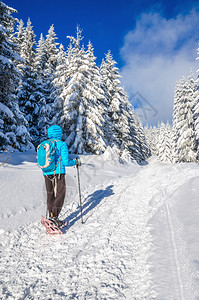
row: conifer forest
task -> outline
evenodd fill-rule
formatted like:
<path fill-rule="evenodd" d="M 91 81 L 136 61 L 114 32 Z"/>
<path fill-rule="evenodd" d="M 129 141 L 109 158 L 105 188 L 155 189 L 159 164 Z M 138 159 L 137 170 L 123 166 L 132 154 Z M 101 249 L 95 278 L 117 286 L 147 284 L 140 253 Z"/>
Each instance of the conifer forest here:
<path fill-rule="evenodd" d="M 96 63 L 96 58 L 94 54 L 94 48 L 91 41 L 85 47 L 83 39 L 82 29 L 77 25 L 75 36 L 67 36 L 66 47 L 59 43 L 53 24 L 45 37 L 42 32 L 37 42 L 32 23 L 30 19 L 25 23 L 12 15 L 17 11 L 0 1 L 0 150 L 4 151 L 10 147 L 23 151 L 30 149 L 36 149 L 39 144 L 47 138 L 47 129 L 50 125 L 59 124 L 63 130 L 63 140 L 67 143 L 70 153 L 87 154 L 103 154 L 109 147 L 123 153 L 133 161 L 140 163 L 147 160 L 151 155 L 156 155 L 162 162 L 197 162 L 199 158 L 199 81 L 193 73 L 187 78 L 183 77 L 177 82 L 174 97 L 172 124 L 160 122 L 156 128 L 149 125 L 143 126 L 131 104 L 125 88 L 121 84 L 121 76 L 117 64 L 109 50 L 99 66 Z"/>

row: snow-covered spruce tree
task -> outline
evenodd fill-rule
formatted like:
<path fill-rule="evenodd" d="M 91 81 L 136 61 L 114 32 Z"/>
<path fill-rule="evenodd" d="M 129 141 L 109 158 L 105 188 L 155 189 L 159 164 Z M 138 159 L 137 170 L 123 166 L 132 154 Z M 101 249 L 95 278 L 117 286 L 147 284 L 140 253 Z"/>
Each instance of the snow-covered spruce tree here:
<path fill-rule="evenodd" d="M 142 131 L 140 126 L 140 122 L 135 120 L 135 115 L 130 105 L 128 97 L 121 85 L 120 79 L 121 77 L 117 68 L 116 63 L 113 59 L 110 50 L 106 56 L 106 60 L 102 60 L 102 62 L 100 70 L 102 75 L 105 87 L 105 93 L 108 101 L 108 105 L 106 122 L 106 126 L 105 133 L 106 139 L 111 147 L 115 146 L 120 149 L 128 151 L 132 158 L 138 162 L 142 161 L 144 157 L 144 153 L 142 153 L 143 148 L 142 148 L 140 143 L 142 138 L 141 135 Z"/>
<path fill-rule="evenodd" d="M 37 88 L 38 97 L 39 101 L 38 103 L 39 107 L 39 118 L 37 127 L 37 131 L 39 134 L 39 135 L 35 141 L 35 147 L 36 147 L 43 141 L 48 138 L 47 131 L 48 128 L 50 123 L 49 118 L 51 112 L 51 108 L 49 104 L 46 103 L 46 100 L 42 93 L 43 93 L 43 87 L 42 82 L 40 83 L 38 83 Z"/>
<path fill-rule="evenodd" d="M 137 139 L 137 147 L 139 156 L 137 161 L 140 162 L 144 161 L 148 158 L 150 157 L 151 153 L 150 154 L 150 149 L 148 148 L 144 131 L 142 123 L 138 116 L 134 113 L 135 125 L 135 130 Z"/>
<path fill-rule="evenodd" d="M 35 144 L 37 144 L 36 145 L 42 141 L 47 138 L 47 128 L 49 127 L 51 114 L 52 109 L 50 104 L 47 103 L 47 96 L 49 95 L 49 91 L 47 89 L 46 79 L 45 76 L 45 72 L 47 60 L 46 49 L 45 38 L 44 40 L 43 34 L 41 34 L 36 49 L 34 64 L 35 73 L 37 74 L 37 91 L 39 92 L 40 98 L 38 97 L 39 113 L 39 120 L 37 128 L 39 135 L 37 140 Z"/>
<path fill-rule="evenodd" d="M 51 25 L 45 40 L 45 46 L 46 60 L 44 68 L 44 72 L 45 76 L 44 81 L 45 79 L 45 85 L 46 95 L 45 95 L 47 103 L 48 104 L 52 105 L 54 101 L 54 96 L 53 98 L 55 88 L 53 84 L 53 81 L 55 77 L 55 72 L 57 64 L 57 56 L 59 51 L 57 47 L 59 45 L 56 41 L 57 37 L 54 30 L 54 25 Z M 52 115 L 51 118 L 53 117 Z"/>
<path fill-rule="evenodd" d="M 152 146 L 154 151 L 152 152 L 154 153 L 151 153 L 153 156 L 158 157 L 159 150 L 158 147 L 158 143 L 160 132 L 160 123 L 159 120 L 157 126 L 154 125 L 152 128 L 151 139 L 152 137 Z"/>
<path fill-rule="evenodd" d="M 90 105 L 88 106 L 87 129 L 86 137 L 88 141 L 87 147 L 87 151 L 97 153 L 101 153 L 105 151 L 107 143 L 104 134 L 105 121 L 107 109 L 107 99 L 106 99 L 103 87 L 103 80 L 100 71 L 95 62 L 96 58 L 94 55 L 94 50 L 92 45 L 89 40 L 88 47 L 85 57 L 85 61 L 88 67 L 87 72 L 87 86 L 84 92 L 85 97 L 89 98 Z"/>
<path fill-rule="evenodd" d="M 157 147 L 158 151 L 158 159 L 163 162 L 171 162 L 173 161 L 172 150 L 172 130 L 168 122 L 167 122 L 166 126 L 162 121 L 160 127 L 159 131 L 159 135 Z"/>
<path fill-rule="evenodd" d="M 105 149 L 105 143 L 102 136 L 101 128 L 103 120 L 102 116 L 100 115 L 101 107 L 100 99 L 98 98 L 99 94 L 95 88 L 95 84 L 92 82 L 94 65 L 91 64 L 91 60 L 89 57 L 91 54 L 89 49 L 87 53 L 81 45 L 82 38 L 81 34 L 82 32 L 77 26 L 77 36 L 73 37 L 69 36 L 70 41 L 73 46 L 70 50 L 69 55 L 67 58 L 68 69 L 67 76 L 67 83 L 60 96 L 64 100 L 63 104 L 64 110 L 64 115 L 62 119 L 65 135 L 66 141 L 69 146 L 69 151 L 77 153 L 92 153 L 97 154 L 102 153 Z"/>
<path fill-rule="evenodd" d="M 143 161 L 143 159 L 142 155 L 140 151 L 139 143 L 138 130 L 136 123 L 135 116 L 133 109 L 130 104 L 128 97 L 124 90 L 123 89 L 123 94 L 121 98 L 120 106 L 120 110 L 121 112 L 119 115 L 118 129 L 119 127 L 118 139 L 120 142 L 120 150 L 123 151 L 125 150 L 128 153 L 132 160 L 139 162 Z"/>
<path fill-rule="evenodd" d="M 36 70 L 36 72 L 39 76 L 40 82 L 40 87 L 42 90 L 43 97 L 40 103 L 41 107 L 41 111 L 46 112 L 43 116 L 43 121 L 45 118 L 45 130 L 42 131 L 46 133 L 46 126 L 50 124 L 55 112 L 53 107 L 55 99 L 55 91 L 56 87 L 54 85 L 55 73 L 57 65 L 57 59 L 59 50 L 57 48 L 58 43 L 56 41 L 57 37 L 54 31 L 54 25 L 52 25 L 49 30 L 45 40 L 42 33 L 41 35 L 36 48 L 35 61 L 34 65 Z"/>
<path fill-rule="evenodd" d="M 190 87 L 188 83 L 185 78 L 182 78 L 179 83 L 176 89 L 174 100 L 173 122 L 173 126 L 174 136 L 176 144 L 176 156 L 178 162 L 196 162 L 196 142 L 194 129 L 193 106 L 192 92 L 190 92 Z"/>
<path fill-rule="evenodd" d="M 146 142 L 147 147 L 149 150 L 150 155 L 155 156 L 156 152 L 156 141 L 155 143 L 156 137 L 156 128 L 155 126 L 153 127 L 148 125 L 148 124 L 144 127 L 144 131 Z"/>
<path fill-rule="evenodd" d="M 44 81 L 45 83 L 45 71 L 47 59 L 46 54 L 46 49 L 45 40 L 43 36 L 43 34 L 41 34 L 36 49 L 35 57 L 34 62 L 35 69 L 39 76 L 43 83 Z"/>
<path fill-rule="evenodd" d="M 188 92 L 189 106 L 190 104 L 193 119 L 193 123 L 191 126 L 194 132 L 194 146 L 195 144 L 194 150 L 197 154 L 198 146 L 198 140 L 196 128 L 197 116 L 196 111 L 196 107 L 198 103 L 197 92 L 198 94 L 197 87 L 197 80 L 195 80 L 193 72 L 192 71 L 188 77 Z"/>
<path fill-rule="evenodd" d="M 23 60 L 19 66 L 20 70 L 22 74 L 20 84 L 18 89 L 17 96 L 19 102 L 20 110 L 24 113 L 25 117 L 29 124 L 29 132 L 32 138 L 34 146 L 36 147 L 40 141 L 42 135 L 45 130 L 40 125 L 41 133 L 38 126 L 40 118 L 40 112 L 45 100 L 44 99 L 43 88 L 42 83 L 35 69 L 35 51 L 34 47 L 36 44 L 35 39 L 35 35 L 31 23 L 30 18 L 23 33 L 22 42 L 20 46 L 20 54 Z"/>
<path fill-rule="evenodd" d="M 128 123 L 128 118 L 125 117 L 125 115 L 122 115 L 121 108 L 121 101 L 123 97 L 124 102 L 122 106 L 123 111 L 126 103 L 126 95 L 124 91 L 121 86 L 121 82 L 120 82 L 119 78 L 121 78 L 118 68 L 116 67 L 116 63 L 113 59 L 110 50 L 106 56 L 105 61 L 103 58 L 100 70 L 102 76 L 105 88 L 105 93 L 108 103 L 107 107 L 106 118 L 105 135 L 109 145 L 111 146 L 115 145 L 119 148 L 125 148 L 124 144 L 123 146 L 125 132 L 126 134 L 129 130 Z M 121 126 L 124 125 L 124 128 Z"/>
<path fill-rule="evenodd" d="M 193 96 L 195 101 L 194 102 L 194 124 L 196 140 L 196 145 L 197 161 L 199 161 L 199 76 L 198 74 L 196 81 L 195 80 L 195 85 L 194 96 Z M 199 47 L 197 50 L 198 57 L 195 59 L 199 60 Z M 199 69 L 198 68 L 197 73 L 199 73 Z"/>
<path fill-rule="evenodd" d="M 119 149 L 122 143 L 122 142 L 119 138 L 119 121 L 120 105 L 122 90 L 121 83 L 119 79 L 121 76 L 119 73 L 117 66 L 116 68 L 116 63 L 113 59 L 110 51 L 106 55 L 105 60 L 102 60 L 102 63 L 100 69 L 106 90 L 106 95 L 108 102 L 108 107 L 106 123 L 106 139 L 108 142 L 110 146 L 116 145 Z"/>
<path fill-rule="evenodd" d="M 176 156 L 175 149 L 175 142 L 173 128 L 174 127 L 169 124 L 169 121 L 167 121 L 166 125 L 165 123 L 164 138 L 164 149 L 165 149 L 163 154 L 161 160 L 165 162 L 174 163 L 176 162 L 176 159 L 175 154 Z M 160 132 L 159 133 L 160 135 Z"/>
<path fill-rule="evenodd" d="M 63 138 L 66 139 L 70 133 L 70 125 L 67 118 L 68 116 L 67 111 L 67 107 L 68 101 L 69 100 L 65 101 L 67 97 L 68 94 L 66 90 L 68 82 L 69 82 L 71 74 L 72 74 L 73 50 L 74 50 L 72 44 L 70 43 L 67 50 L 67 53 L 65 53 L 64 48 L 65 47 L 61 44 L 59 48 L 59 52 L 57 56 L 57 64 L 55 72 L 55 77 L 53 81 L 54 89 L 52 96 L 54 99 L 54 101 L 52 105 L 52 111 L 53 109 L 52 116 L 53 116 L 52 120 L 52 124 L 57 124 L 61 126 L 63 130 Z"/>
<path fill-rule="evenodd" d="M 27 123 L 23 115 L 20 111 L 16 99 L 15 92 L 18 85 L 19 81 L 20 74 L 17 68 L 17 64 L 20 62 L 20 57 L 17 53 L 17 45 L 12 42 L 10 28 L 13 28 L 13 23 L 17 20 L 13 18 L 12 13 L 17 11 L 9 7 L 0 0 L 0 67 L 0 148 L 5 149 L 9 145 L 10 145 L 22 151 L 23 150 L 32 147 L 30 140 L 30 136 L 27 131 Z"/>
<path fill-rule="evenodd" d="M 174 139 L 174 153 L 173 162 L 178 162 L 178 153 L 177 142 L 180 136 L 180 120 L 181 118 L 180 111 L 181 104 L 180 100 L 182 96 L 182 87 L 180 81 L 176 83 L 174 98 L 173 115 L 173 119 L 172 123 Z"/>
<path fill-rule="evenodd" d="M 54 30 L 54 25 L 50 25 L 52 26 L 50 27 L 47 35 L 46 36 L 45 45 L 46 43 L 46 52 L 47 58 L 46 67 L 46 71 L 50 76 L 54 74 L 57 64 L 57 58 L 58 50 L 57 46 L 60 44 L 55 41 L 58 39 Z"/>
<path fill-rule="evenodd" d="M 54 81 L 53 79 L 54 90 L 52 95 L 54 99 L 54 101 L 52 105 L 52 116 L 53 114 L 52 124 L 56 124 L 60 125 L 64 130 L 65 126 L 65 122 L 67 122 L 64 117 L 64 98 L 62 93 L 66 86 L 67 82 L 67 60 L 66 55 L 63 44 L 60 44 L 59 51 L 57 55 L 57 65 L 56 67 Z"/>
<path fill-rule="evenodd" d="M 195 92 L 195 96 L 197 97 L 198 101 L 194 108 L 194 116 L 195 122 L 194 122 L 196 142 L 196 146 L 197 158 L 197 162 L 199 159 L 199 86 Z"/>
<path fill-rule="evenodd" d="M 159 160 L 163 161 L 163 155 L 165 147 L 165 125 L 162 121 L 160 125 L 159 124 L 158 140 L 157 146 L 157 150 L 156 154 Z"/>
<path fill-rule="evenodd" d="M 188 88 L 187 107 L 185 111 L 185 116 L 187 121 L 187 125 L 188 129 L 186 134 L 187 138 L 187 140 L 190 139 L 187 142 L 187 148 L 189 147 L 192 149 L 187 149 L 187 153 L 188 153 L 187 157 L 187 161 L 190 162 L 196 162 L 197 154 L 196 152 L 197 148 L 196 141 L 196 137 L 194 119 L 194 111 L 195 101 L 194 97 L 195 83 L 192 75 L 190 75 L 190 76 L 188 79 Z"/>
<path fill-rule="evenodd" d="M 24 24 L 23 20 L 20 20 L 18 24 L 17 25 L 17 29 L 15 33 L 14 34 L 15 43 L 18 45 L 18 51 L 20 55 L 21 47 L 22 43 L 23 43 L 24 32 L 25 28 L 24 30 Z"/>
<path fill-rule="evenodd" d="M 157 148 L 157 142 L 159 129 L 155 126 L 154 125 L 151 131 L 151 147 L 150 145 L 151 155 L 152 155 L 156 156 Z"/>

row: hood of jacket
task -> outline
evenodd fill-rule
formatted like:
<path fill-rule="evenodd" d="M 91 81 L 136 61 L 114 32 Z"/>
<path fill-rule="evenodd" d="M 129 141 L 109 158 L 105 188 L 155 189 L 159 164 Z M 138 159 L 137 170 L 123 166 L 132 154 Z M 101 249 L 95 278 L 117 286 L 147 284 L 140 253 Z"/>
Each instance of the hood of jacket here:
<path fill-rule="evenodd" d="M 60 126 L 56 125 L 53 125 L 49 127 L 47 131 L 48 137 L 51 139 L 52 138 L 61 140 L 62 138 L 62 128 Z"/>

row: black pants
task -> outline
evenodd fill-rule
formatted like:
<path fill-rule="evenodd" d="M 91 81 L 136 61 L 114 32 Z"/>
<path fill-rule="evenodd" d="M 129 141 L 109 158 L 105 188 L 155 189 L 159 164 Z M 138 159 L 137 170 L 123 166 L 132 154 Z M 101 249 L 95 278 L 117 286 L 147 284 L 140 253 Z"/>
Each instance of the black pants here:
<path fill-rule="evenodd" d="M 46 188 L 47 194 L 47 206 L 49 213 L 49 215 L 50 217 L 52 212 L 53 216 L 54 217 L 58 217 L 61 210 L 63 206 L 66 192 L 65 175 L 66 174 L 60 174 L 60 178 L 59 179 L 59 175 L 50 175 L 44 177 L 45 179 Z M 55 194 L 55 179 L 57 182 L 57 191 L 55 196 Z M 57 177 L 55 178 L 54 178 L 55 176 Z"/>

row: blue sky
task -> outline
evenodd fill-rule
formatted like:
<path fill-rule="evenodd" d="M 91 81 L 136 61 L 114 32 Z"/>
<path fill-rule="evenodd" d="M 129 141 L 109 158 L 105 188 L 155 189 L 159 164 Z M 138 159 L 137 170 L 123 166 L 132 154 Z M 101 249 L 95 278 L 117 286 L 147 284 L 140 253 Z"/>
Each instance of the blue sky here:
<path fill-rule="evenodd" d="M 179 80 L 183 75 L 187 76 L 191 70 L 196 71 L 197 67 L 196 61 L 199 38 L 199 1 L 190 0 L 186 1 L 179 0 L 175 1 L 133 0 L 91 0 L 81 0 L 72 1 L 58 0 L 54 1 L 50 0 L 46 1 L 38 0 L 31 1 L 23 0 L 4 0 L 6 4 L 18 10 L 18 14 L 14 15 L 19 19 L 23 19 L 25 24 L 30 16 L 34 31 L 38 39 L 41 33 L 46 35 L 50 26 L 54 24 L 59 43 L 63 43 L 66 49 L 68 43 L 66 35 L 75 35 L 77 23 L 83 29 L 84 43 L 87 44 L 90 38 L 95 50 L 95 55 L 99 65 L 106 52 L 110 49 L 114 58 L 117 62 L 123 77 L 122 82 L 126 89 L 132 101 L 135 94 L 140 96 L 138 103 L 147 108 L 143 122 L 146 123 L 155 124 L 159 121 L 171 121 L 172 111 L 173 97 L 176 80 Z M 140 113 L 141 120 L 143 118 L 142 113 Z"/>

